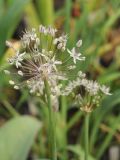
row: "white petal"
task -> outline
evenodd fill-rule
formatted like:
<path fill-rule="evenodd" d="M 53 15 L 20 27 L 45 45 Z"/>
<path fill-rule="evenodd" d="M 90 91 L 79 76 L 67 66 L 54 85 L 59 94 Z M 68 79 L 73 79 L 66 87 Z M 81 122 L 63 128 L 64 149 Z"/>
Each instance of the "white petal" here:
<path fill-rule="evenodd" d="M 82 40 L 79 40 L 76 44 L 77 47 L 81 47 L 82 43 Z"/>
<path fill-rule="evenodd" d="M 23 73 L 20 69 L 18 72 L 19 75 L 23 76 Z"/>
<path fill-rule="evenodd" d="M 19 88 L 20 87 L 16 85 L 15 84 L 14 89 L 18 90 Z"/>
<path fill-rule="evenodd" d="M 71 52 L 68 48 L 67 50 L 69 54 L 70 53 L 71 55 Z"/>
<path fill-rule="evenodd" d="M 12 80 L 9 80 L 9 84 L 14 85 L 16 83 Z"/>
<path fill-rule="evenodd" d="M 7 41 L 6 42 L 6 46 L 11 47 L 13 47 L 13 44 L 11 42 Z"/>

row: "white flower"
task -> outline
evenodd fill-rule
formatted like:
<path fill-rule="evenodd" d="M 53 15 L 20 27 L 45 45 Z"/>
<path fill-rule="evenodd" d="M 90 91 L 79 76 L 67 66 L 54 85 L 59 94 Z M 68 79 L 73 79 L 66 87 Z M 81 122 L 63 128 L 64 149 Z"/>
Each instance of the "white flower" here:
<path fill-rule="evenodd" d="M 43 35 L 47 35 L 48 31 L 48 30 L 45 26 L 41 25 L 39 27 L 39 32 L 45 34 Z"/>
<path fill-rule="evenodd" d="M 48 26 L 47 31 L 47 33 L 51 35 L 53 37 L 54 37 L 56 32 L 57 32 L 57 29 L 53 28 L 50 26 Z"/>
<path fill-rule="evenodd" d="M 17 69 L 19 66 L 20 68 L 21 64 L 22 60 L 23 62 L 23 58 L 25 54 L 25 52 L 20 54 L 18 50 L 16 54 L 16 55 L 9 59 L 8 60 L 10 64 L 15 64 Z"/>
<path fill-rule="evenodd" d="M 100 88 L 100 89 L 104 94 L 108 95 L 112 95 L 110 92 L 109 94 L 110 88 L 105 86 L 106 85 L 102 85 Z"/>
<path fill-rule="evenodd" d="M 89 81 L 85 78 L 83 78 L 82 80 L 81 78 L 81 83 L 79 83 L 83 86 L 87 86 L 88 82 Z"/>
<path fill-rule="evenodd" d="M 77 53 L 75 48 L 74 48 L 70 51 L 68 48 L 67 50 L 70 55 L 73 59 L 73 61 L 76 65 L 76 60 L 85 60 L 85 57 L 81 57 L 81 53 Z"/>
<path fill-rule="evenodd" d="M 35 48 L 37 48 L 39 46 L 40 42 L 39 38 L 37 36 L 35 28 L 31 28 L 33 29 L 30 31 L 25 31 L 25 32 L 22 38 L 21 39 L 24 49 L 25 48 L 30 46 L 31 43 L 34 47 Z"/>
<path fill-rule="evenodd" d="M 56 65 L 61 65 L 63 63 L 61 61 L 55 60 L 55 56 L 50 60 L 48 62 L 49 66 L 48 67 L 50 66 L 54 68 L 55 71 L 57 71 Z"/>
<path fill-rule="evenodd" d="M 53 44 L 57 45 L 57 49 L 59 49 L 60 51 L 60 48 L 62 52 L 64 52 L 66 47 L 67 39 L 67 35 L 63 35 L 59 37 L 54 39 L 53 42 Z"/>
<path fill-rule="evenodd" d="M 61 65 L 62 63 L 62 62 L 55 59 L 55 55 L 51 60 L 48 56 L 47 59 L 45 55 L 45 59 L 47 60 L 47 63 L 43 64 L 43 67 L 46 67 L 48 71 L 48 73 L 51 73 L 53 70 L 57 72 L 57 65 Z M 44 57 L 44 56 L 43 55 L 43 57 Z"/>
<path fill-rule="evenodd" d="M 57 45 L 57 49 L 61 49 L 63 45 L 64 44 L 60 43 Z"/>
<path fill-rule="evenodd" d="M 95 81 L 88 81 L 87 85 L 84 86 L 87 91 L 88 91 L 90 95 L 94 95 L 98 94 L 100 85 Z"/>
<path fill-rule="evenodd" d="M 37 79 L 33 79 L 29 81 L 27 81 L 28 87 L 30 89 L 30 93 L 37 93 L 38 96 L 38 94 L 42 95 L 43 93 L 44 87 L 44 83 L 41 79 L 41 78 Z M 39 81 L 38 82 L 38 80 L 39 80 Z"/>
<path fill-rule="evenodd" d="M 30 34 L 28 34 L 30 39 L 33 40 L 35 40 L 37 38 L 36 29 L 34 28 L 33 27 L 31 32 L 27 32 Z M 24 33 L 24 35 L 25 35 L 25 34 Z"/>
<path fill-rule="evenodd" d="M 23 57 L 25 54 L 25 52 L 20 54 L 19 51 L 16 53 L 16 56 L 14 60 L 16 64 L 17 69 L 20 65 L 21 67 L 21 62 L 23 61 Z"/>
<path fill-rule="evenodd" d="M 80 77 L 85 78 L 86 76 L 86 74 L 81 71 L 78 72 L 78 77 Z"/>

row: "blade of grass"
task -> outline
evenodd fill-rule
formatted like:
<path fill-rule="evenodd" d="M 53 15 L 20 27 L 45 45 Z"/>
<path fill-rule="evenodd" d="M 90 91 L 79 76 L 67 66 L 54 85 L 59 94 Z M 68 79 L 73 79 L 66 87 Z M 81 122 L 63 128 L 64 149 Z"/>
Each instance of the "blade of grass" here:
<path fill-rule="evenodd" d="M 28 97 L 29 99 L 29 95 L 28 91 L 24 90 L 21 95 L 21 96 L 16 105 L 16 108 L 19 109 L 22 104 L 26 101 L 27 101 Z"/>
<path fill-rule="evenodd" d="M 62 145 L 63 143 L 62 147 L 64 151 L 63 151 L 62 155 L 62 159 L 65 160 L 67 159 L 67 154 L 66 150 L 67 144 L 67 132 L 66 128 L 67 122 L 66 123 L 67 119 L 67 111 L 68 109 L 67 100 L 65 96 L 61 96 L 61 109 L 60 116 L 63 120 L 64 124 L 64 129 L 62 133 Z"/>
<path fill-rule="evenodd" d="M 72 0 L 66 0 L 65 3 L 65 18 L 66 16 L 65 23 L 65 31 L 68 33 L 70 33 L 70 26 L 71 12 Z"/>
<path fill-rule="evenodd" d="M 0 0 L 0 20 L 3 15 L 4 11 L 4 0 Z"/>
<path fill-rule="evenodd" d="M 54 11 L 53 0 L 38 0 L 34 1 L 36 2 L 36 8 L 38 9 L 38 13 L 40 18 L 40 22 L 44 25 L 52 25 L 54 21 Z"/>
<path fill-rule="evenodd" d="M 35 7 L 32 2 L 28 4 L 25 9 L 26 18 L 29 25 L 29 27 L 33 27 L 37 28 L 39 25 L 40 24 L 40 20 Z"/>
<path fill-rule="evenodd" d="M 103 27 L 102 32 L 101 32 L 103 36 L 106 36 L 106 32 L 107 34 L 109 30 L 115 22 L 120 16 L 120 10 L 118 10 L 120 9 L 116 10 L 116 12 L 112 15 L 110 17 L 106 22 L 104 26 Z"/>
<path fill-rule="evenodd" d="M 95 117 L 95 121 L 94 119 L 93 123 L 92 127 L 93 126 L 91 133 L 90 140 L 90 148 L 92 151 L 97 138 L 97 134 L 99 129 L 99 126 L 102 120 L 104 119 L 105 115 L 107 115 L 110 111 L 111 113 L 111 111 L 116 104 L 120 103 L 120 97 L 119 99 L 120 95 L 120 90 L 118 90 L 114 92 L 112 96 L 108 97 L 105 99 L 104 100 L 101 107 L 99 109 L 95 110 L 97 111 L 93 114 L 98 116 Z"/>
<path fill-rule="evenodd" d="M 67 147 L 69 151 L 73 152 L 76 156 L 77 154 L 78 159 L 82 160 L 81 159 L 83 160 L 83 158 L 85 154 L 83 149 L 82 146 L 81 146 L 77 144 L 78 145 L 70 145 Z M 95 158 L 94 158 L 90 155 L 88 155 L 89 160 L 95 160 Z"/>
<path fill-rule="evenodd" d="M 100 159 L 106 149 L 109 145 L 111 140 L 112 140 L 112 138 L 119 126 L 120 120 L 120 116 L 116 117 L 115 118 L 115 119 L 112 123 L 110 127 L 111 128 L 111 132 L 110 130 L 109 134 L 107 134 L 104 140 L 99 148 L 99 149 L 96 155 L 96 159 Z"/>
<path fill-rule="evenodd" d="M 117 79 L 120 78 L 120 73 L 115 71 L 116 72 L 109 73 L 107 72 L 106 74 L 99 76 L 98 81 L 105 84 L 106 82 L 106 84 L 110 82 L 112 82 Z"/>
<path fill-rule="evenodd" d="M 20 116 L 19 114 L 9 102 L 5 100 L 3 100 L 2 103 L 3 103 L 5 107 L 13 117 Z"/>

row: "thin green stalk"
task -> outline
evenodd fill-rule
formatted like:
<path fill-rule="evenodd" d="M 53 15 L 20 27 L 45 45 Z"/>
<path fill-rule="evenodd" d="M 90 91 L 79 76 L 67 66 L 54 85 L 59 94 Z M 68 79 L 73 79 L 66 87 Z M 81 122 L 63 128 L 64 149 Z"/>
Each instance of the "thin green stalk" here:
<path fill-rule="evenodd" d="M 115 119 L 112 123 L 110 127 L 112 129 L 110 131 L 106 136 L 100 147 L 100 148 L 97 153 L 96 156 L 97 159 L 100 159 L 103 154 L 108 146 L 109 146 L 111 140 L 116 131 L 119 127 L 120 117 L 119 116 L 115 118 Z"/>
<path fill-rule="evenodd" d="M 45 82 L 45 87 L 47 96 L 47 100 L 49 113 L 49 140 L 50 154 L 50 159 L 53 160 L 57 160 L 56 148 L 56 144 L 55 129 L 55 117 L 51 102 L 51 95 L 49 85 L 46 79 Z"/>
<path fill-rule="evenodd" d="M 89 147 L 89 113 L 86 113 L 85 118 L 85 160 L 88 160 L 89 151 L 88 147 L 89 149 L 88 145 Z"/>
<path fill-rule="evenodd" d="M 66 97 L 65 96 L 61 96 L 61 107 L 62 105 L 61 112 L 64 120 L 66 121 L 67 115 L 67 104 Z"/>
<path fill-rule="evenodd" d="M 19 114 L 8 101 L 4 100 L 1 102 L 3 103 L 5 107 L 13 117 L 19 116 Z"/>
<path fill-rule="evenodd" d="M 66 16 L 65 25 L 65 32 L 66 30 L 69 34 L 70 30 L 70 22 L 71 10 L 72 4 L 72 0 L 66 0 L 65 3 L 65 15 L 66 13 L 65 18 Z"/>
<path fill-rule="evenodd" d="M 63 149 L 62 156 L 62 160 L 64 160 L 68 159 L 67 152 L 67 148 L 66 150 L 67 146 L 67 131 L 66 127 L 67 123 L 67 100 L 65 96 L 61 96 L 61 112 L 62 118 L 64 122 L 65 126 L 63 132 L 62 131 L 63 136 L 62 134 L 63 139 L 62 143 Z"/>

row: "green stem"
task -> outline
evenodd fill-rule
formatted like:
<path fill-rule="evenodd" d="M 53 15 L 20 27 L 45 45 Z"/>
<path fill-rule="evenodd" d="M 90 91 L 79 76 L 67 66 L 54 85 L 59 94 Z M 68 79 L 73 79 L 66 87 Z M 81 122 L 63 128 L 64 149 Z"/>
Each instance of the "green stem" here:
<path fill-rule="evenodd" d="M 89 151 L 88 147 L 89 149 L 88 145 L 89 147 L 89 113 L 86 113 L 85 118 L 85 160 L 89 160 L 88 159 L 89 152 L 88 154 Z"/>
<path fill-rule="evenodd" d="M 5 100 L 3 100 L 2 103 L 3 103 L 5 107 L 13 117 L 20 116 L 19 114 L 9 102 Z"/>
<path fill-rule="evenodd" d="M 62 144 L 62 149 L 63 151 L 61 155 L 62 155 L 61 158 L 63 160 L 67 160 L 68 159 L 67 148 L 66 150 L 67 146 L 67 131 L 66 127 L 67 123 L 67 100 L 65 96 L 61 96 L 61 112 L 64 125 L 64 128 L 62 134 L 63 139 Z"/>
<path fill-rule="evenodd" d="M 45 83 L 44 81 L 45 85 L 45 87 L 47 96 L 47 100 L 49 113 L 49 140 L 50 154 L 50 159 L 53 160 L 57 160 L 56 149 L 56 144 L 55 129 L 55 119 L 54 115 L 55 117 L 51 102 L 51 98 L 50 94 L 51 96 L 49 85 L 47 81 L 45 79 Z"/>

